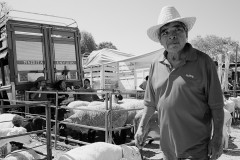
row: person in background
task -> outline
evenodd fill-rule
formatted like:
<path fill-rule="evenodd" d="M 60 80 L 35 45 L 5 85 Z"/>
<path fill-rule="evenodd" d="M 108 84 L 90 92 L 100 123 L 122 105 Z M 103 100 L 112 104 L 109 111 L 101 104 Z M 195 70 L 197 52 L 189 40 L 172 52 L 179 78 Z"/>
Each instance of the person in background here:
<path fill-rule="evenodd" d="M 97 94 L 79 94 L 75 95 L 75 100 L 79 100 L 92 102 L 93 101 L 97 101 L 101 100 L 98 96 Z M 82 92 L 95 92 L 97 91 L 93 89 L 90 84 L 90 80 L 88 79 L 84 79 L 84 84 L 83 88 L 80 88 L 79 91 Z"/>
<path fill-rule="evenodd" d="M 92 90 L 90 83 L 90 80 L 89 79 L 85 79 L 84 82 L 84 89 Z"/>
<path fill-rule="evenodd" d="M 35 86 L 30 89 L 30 91 L 48 91 L 45 78 L 42 76 L 40 77 L 38 77 L 34 84 Z M 30 93 L 30 100 L 35 101 L 46 101 L 50 100 L 48 98 L 49 95 L 45 93 Z M 33 114 L 45 114 L 45 107 L 39 106 L 34 106 L 36 107 L 31 107 L 29 108 L 29 112 Z"/>
<path fill-rule="evenodd" d="M 147 33 L 150 39 L 161 44 L 165 50 L 163 54 L 159 55 L 151 65 L 149 75 L 148 83 L 145 91 L 144 100 L 144 112 L 135 136 L 135 143 L 138 147 L 142 147 L 145 127 L 156 110 L 158 111 L 159 115 L 160 141 L 160 147 L 163 153 L 163 160 L 216 160 L 221 156 L 223 151 L 222 140 L 222 135 L 224 115 L 223 107 L 224 105 L 221 87 L 218 77 L 216 67 L 212 59 L 206 54 L 192 47 L 188 40 L 188 33 L 191 29 L 196 21 L 196 17 L 181 17 L 175 7 L 171 6 L 162 7 L 158 21 L 158 24 L 148 29 Z"/>
<path fill-rule="evenodd" d="M 55 89 L 59 91 L 67 91 L 67 86 L 65 80 L 60 80 L 56 82 L 54 86 L 54 90 Z"/>
<path fill-rule="evenodd" d="M 147 82 L 148 80 L 148 76 L 146 76 L 145 79 L 145 81 L 141 83 L 139 87 L 144 90 L 146 89 Z"/>
<path fill-rule="evenodd" d="M 63 92 L 70 91 L 71 89 L 67 87 L 65 80 L 61 80 L 57 81 L 54 85 L 54 90 L 58 90 L 56 91 Z M 61 105 L 63 101 L 67 100 L 69 98 L 69 94 L 65 93 L 67 94 L 58 94 L 58 105 Z"/>
<path fill-rule="evenodd" d="M 30 89 L 30 91 L 46 91 L 48 90 L 46 86 L 46 81 L 44 77 L 42 75 L 40 78 L 39 76 L 35 82 L 35 86 Z M 46 101 L 48 100 L 47 95 L 48 94 L 42 93 L 31 93 L 30 96 L 30 100 L 39 101 Z"/>

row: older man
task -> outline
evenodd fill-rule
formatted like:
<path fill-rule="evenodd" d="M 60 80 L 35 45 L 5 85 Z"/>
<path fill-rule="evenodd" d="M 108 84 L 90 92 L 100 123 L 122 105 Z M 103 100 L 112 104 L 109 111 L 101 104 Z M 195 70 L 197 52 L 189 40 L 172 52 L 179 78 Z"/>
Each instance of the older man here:
<path fill-rule="evenodd" d="M 181 17 L 177 10 L 171 6 L 167 6 L 162 9 L 158 20 L 158 24 L 148 29 L 148 35 L 150 39 L 161 44 L 165 48 L 165 52 L 157 58 L 155 62 L 151 65 L 148 82 L 145 93 L 144 102 L 146 107 L 138 129 L 135 135 L 135 142 L 137 146 L 141 147 L 143 143 L 144 129 L 150 118 L 156 109 L 159 113 L 160 131 L 160 146 L 164 156 L 164 160 L 177 160 L 181 159 L 202 160 L 214 160 L 221 156 L 222 152 L 222 131 L 224 115 L 223 108 L 223 97 L 215 65 L 211 58 L 206 54 L 194 48 L 187 42 L 188 34 L 195 22 L 196 17 Z"/>

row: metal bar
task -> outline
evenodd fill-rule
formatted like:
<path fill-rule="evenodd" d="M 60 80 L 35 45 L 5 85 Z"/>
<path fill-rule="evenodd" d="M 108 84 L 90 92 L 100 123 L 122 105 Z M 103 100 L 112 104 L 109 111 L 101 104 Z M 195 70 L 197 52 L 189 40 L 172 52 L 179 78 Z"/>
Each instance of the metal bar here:
<path fill-rule="evenodd" d="M 64 122 L 60 122 L 60 123 L 69 125 L 74 126 L 76 126 L 84 128 L 97 130 L 106 131 L 106 129 L 105 128 L 90 126 L 84 125 L 72 123 Z"/>
<path fill-rule="evenodd" d="M 235 62 L 235 75 L 234 88 L 234 97 L 237 97 L 237 95 L 236 88 L 237 90 L 236 86 L 238 82 L 237 83 L 238 78 L 237 71 L 237 63 L 238 63 L 237 59 L 238 45 L 236 47 Z"/>
<path fill-rule="evenodd" d="M 110 94 L 110 99 L 109 103 L 110 101 L 109 106 L 109 113 L 108 111 L 109 115 L 108 113 L 109 123 L 108 122 L 109 126 L 109 128 L 108 126 L 109 132 L 108 143 L 112 143 L 112 127 L 113 129 L 112 122 L 112 110 L 113 112 L 112 107 L 112 102 L 113 104 L 112 100 L 112 96 L 116 96 L 111 93 Z"/>
<path fill-rule="evenodd" d="M 108 114 L 105 113 L 105 130 L 106 128 L 105 135 L 105 142 L 109 143 L 108 142 Z M 108 110 L 108 101 L 109 95 L 107 92 L 105 95 L 105 98 L 106 110 Z"/>
<path fill-rule="evenodd" d="M 57 142 L 58 138 L 57 132 L 59 128 L 58 125 L 58 108 L 59 110 L 58 101 L 58 92 L 56 92 L 56 102 L 55 117 L 55 141 L 54 146 L 56 150 L 57 146 Z"/>
<path fill-rule="evenodd" d="M 47 160 L 52 160 L 52 152 L 51 137 L 51 120 L 50 122 L 51 117 L 50 108 L 51 110 L 50 106 L 50 102 L 48 102 L 45 109 L 46 113 L 46 120 L 47 118 L 46 122 L 46 126 L 47 128 L 46 132 L 47 138 L 47 156 L 48 154 Z"/>
<path fill-rule="evenodd" d="M 73 24 L 76 24 L 77 26 L 78 28 L 78 26 L 77 22 L 73 19 L 71 18 L 58 16 L 46 14 L 37 13 L 33 12 L 22 11 L 18 10 L 9 10 L 15 12 L 20 12 L 29 14 L 33 14 L 43 16 L 54 17 L 52 18 L 66 19 L 72 21 L 70 24 L 66 24 L 64 25 L 69 26 Z M 61 23 L 63 22 L 59 22 L 57 23 Z M 11 15 L 10 17 L 12 17 Z M 40 21 L 42 21 L 41 19 Z M 39 22 L 39 19 L 38 20 Z"/>

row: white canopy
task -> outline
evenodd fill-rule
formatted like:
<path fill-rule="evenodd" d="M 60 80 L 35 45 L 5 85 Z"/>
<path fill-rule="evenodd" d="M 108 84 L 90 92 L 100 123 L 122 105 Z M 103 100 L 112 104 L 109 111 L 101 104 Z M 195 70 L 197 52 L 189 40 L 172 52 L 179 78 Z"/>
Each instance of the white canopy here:
<path fill-rule="evenodd" d="M 138 89 L 139 84 L 141 83 L 145 76 L 149 74 L 150 64 L 154 61 L 159 58 L 159 56 L 164 53 L 164 48 L 148 53 L 136 56 L 136 55 L 127 54 L 116 50 L 109 49 L 105 49 L 94 51 L 90 54 L 84 67 L 85 76 L 91 79 L 95 88 L 106 89 L 118 88 L 122 90 L 131 90 Z"/>
<path fill-rule="evenodd" d="M 84 67 L 88 67 L 92 66 L 101 65 L 105 63 L 120 61 L 120 60 L 125 59 L 131 57 L 135 56 L 134 55 L 126 53 L 121 52 L 117 50 L 105 48 L 103 49 L 94 51 L 89 55 L 85 64 Z"/>
<path fill-rule="evenodd" d="M 133 63 L 136 69 L 139 68 L 137 69 L 144 68 L 148 68 L 152 62 L 158 58 L 162 53 L 163 55 L 164 49 L 164 48 L 157 50 L 152 52 L 140 55 L 131 57 L 130 58 L 126 58 L 121 60 L 119 60 L 116 62 Z"/>

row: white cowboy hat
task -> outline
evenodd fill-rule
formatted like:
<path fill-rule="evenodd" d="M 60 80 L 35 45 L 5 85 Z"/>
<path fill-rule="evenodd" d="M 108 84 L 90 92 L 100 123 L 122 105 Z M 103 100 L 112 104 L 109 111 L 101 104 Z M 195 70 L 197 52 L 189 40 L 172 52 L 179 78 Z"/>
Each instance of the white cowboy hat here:
<path fill-rule="evenodd" d="M 147 30 L 147 34 L 151 40 L 156 41 L 154 42 L 159 42 L 158 35 L 159 29 L 164 25 L 168 23 L 178 21 L 184 23 L 188 29 L 189 32 L 192 28 L 196 20 L 196 17 L 181 17 L 179 13 L 176 9 L 175 7 L 171 6 L 164 6 L 161 11 L 159 16 L 157 25 L 155 25 L 151 27 Z"/>

